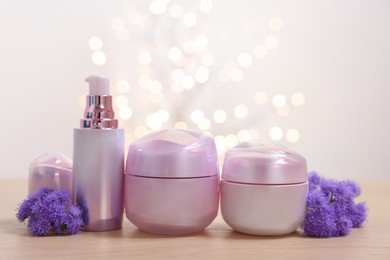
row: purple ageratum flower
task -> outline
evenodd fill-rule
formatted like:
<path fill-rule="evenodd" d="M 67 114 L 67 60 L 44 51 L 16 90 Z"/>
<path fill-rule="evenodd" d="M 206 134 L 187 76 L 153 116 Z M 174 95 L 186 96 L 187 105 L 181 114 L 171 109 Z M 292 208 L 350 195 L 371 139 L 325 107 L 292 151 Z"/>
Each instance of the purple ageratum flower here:
<path fill-rule="evenodd" d="M 315 237 L 334 237 L 348 235 L 353 227 L 360 227 L 367 217 L 366 208 L 364 203 L 355 204 L 354 198 L 360 195 L 361 189 L 355 182 L 349 181 L 338 181 L 323 178 L 315 172 L 311 172 L 309 175 L 309 192 L 307 202 L 307 212 L 302 226 L 304 234 Z"/>
<path fill-rule="evenodd" d="M 353 228 L 357 228 L 361 227 L 365 220 L 367 216 L 367 212 L 366 207 L 364 202 L 360 202 L 352 207 L 348 210 L 349 218 L 351 219 Z"/>
<path fill-rule="evenodd" d="M 309 174 L 309 188 L 310 190 L 317 189 L 318 189 L 321 182 L 321 177 L 315 172 L 311 172 L 313 173 Z"/>
<path fill-rule="evenodd" d="M 337 221 L 336 219 L 337 229 L 334 235 L 335 236 L 343 236 L 347 235 L 351 232 L 352 228 L 352 221 L 347 217 L 349 216 L 340 216 L 340 217 Z"/>
<path fill-rule="evenodd" d="M 53 191 L 51 189 L 47 188 L 43 188 L 39 190 L 36 193 L 32 194 L 20 204 L 18 211 L 16 215 L 18 220 L 22 222 L 30 216 L 32 212 L 32 205 L 33 205 L 44 198 L 48 194 Z"/>
<path fill-rule="evenodd" d="M 18 220 L 23 223 L 28 217 L 28 227 L 31 233 L 36 236 L 44 236 L 50 233 L 61 234 L 70 234 L 68 235 L 79 233 L 83 225 L 81 217 L 81 211 L 77 206 L 69 204 L 71 195 L 68 191 L 62 190 L 54 190 L 46 188 L 43 188 L 31 195 L 25 200 L 21 204 L 16 215 Z"/>
<path fill-rule="evenodd" d="M 331 207 L 327 202 L 327 199 L 325 198 L 320 190 L 314 190 L 309 193 L 307 201 L 307 211 L 305 219 L 303 223 L 303 227 L 305 234 L 309 236 L 320 237 L 327 237 L 332 236 L 336 229 L 336 223 L 332 220 L 334 217 L 334 212 Z"/>
<path fill-rule="evenodd" d="M 67 234 L 69 234 L 69 235 L 78 233 L 82 227 L 84 223 L 82 219 L 82 213 L 79 207 L 74 205 L 71 205 L 69 209 L 69 212 L 67 216 L 66 217 L 66 221 L 64 221 L 64 223 L 66 226 Z"/>

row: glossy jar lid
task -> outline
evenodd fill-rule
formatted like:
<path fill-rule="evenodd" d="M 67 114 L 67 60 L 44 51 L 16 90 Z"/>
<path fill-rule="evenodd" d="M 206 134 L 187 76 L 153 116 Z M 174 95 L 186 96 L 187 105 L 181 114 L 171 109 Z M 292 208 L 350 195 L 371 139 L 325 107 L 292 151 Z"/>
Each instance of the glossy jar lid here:
<path fill-rule="evenodd" d="M 42 152 L 35 157 L 31 162 L 29 166 L 29 176 L 28 180 L 29 194 L 35 193 L 40 189 L 44 187 L 57 190 L 64 189 L 72 193 L 72 160 L 65 155 L 61 153 L 57 152 Z"/>
<path fill-rule="evenodd" d="M 281 146 L 270 143 L 254 142 L 251 143 L 247 142 L 238 145 L 226 153 L 223 166 L 222 177 L 225 180 L 234 182 L 254 184 L 290 184 L 307 182 L 308 179 L 306 161 L 302 156 Z"/>
<path fill-rule="evenodd" d="M 203 133 L 191 130 L 173 129 L 168 129 L 150 133 L 134 142 L 129 148 L 126 166 L 126 174 L 149 177 L 168 178 L 179 178 L 202 177 L 214 175 L 218 175 L 218 165 L 217 154 L 214 139 Z"/>
<path fill-rule="evenodd" d="M 71 159 L 65 155 L 61 153 L 53 151 L 49 151 L 45 152 L 42 152 L 33 158 L 29 165 L 30 171 L 35 168 L 38 167 L 52 167 L 70 171 L 72 171 L 72 166 L 73 164 Z"/>

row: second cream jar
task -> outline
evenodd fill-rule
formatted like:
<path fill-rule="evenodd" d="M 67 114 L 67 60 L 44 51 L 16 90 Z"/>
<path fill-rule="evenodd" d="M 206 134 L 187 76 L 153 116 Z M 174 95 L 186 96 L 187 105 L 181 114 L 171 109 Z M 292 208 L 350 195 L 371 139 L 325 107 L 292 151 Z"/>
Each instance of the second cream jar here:
<path fill-rule="evenodd" d="M 216 148 L 213 138 L 205 134 L 189 130 L 169 129 L 150 133 L 134 142 L 129 148 L 126 166 L 125 183 L 125 208 L 127 218 L 140 229 L 150 233 L 171 235 L 180 234 L 188 234 L 201 231 L 211 223 L 217 215 L 219 202 L 218 175 L 218 165 Z"/>
<path fill-rule="evenodd" d="M 307 168 L 305 159 L 298 154 L 276 145 L 259 143 L 244 143 L 237 146 L 226 153 L 222 171 L 221 192 L 221 211 L 223 218 L 228 225 L 238 232 L 254 235 L 284 235 L 295 231 L 303 220 L 305 215 L 308 184 Z"/>

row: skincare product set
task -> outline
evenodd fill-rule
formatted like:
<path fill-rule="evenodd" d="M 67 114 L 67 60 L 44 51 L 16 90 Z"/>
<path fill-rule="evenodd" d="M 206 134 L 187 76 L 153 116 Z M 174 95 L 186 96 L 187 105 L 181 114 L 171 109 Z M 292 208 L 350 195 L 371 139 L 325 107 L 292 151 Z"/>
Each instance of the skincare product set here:
<path fill-rule="evenodd" d="M 233 229 L 242 233 L 254 235 L 284 235 L 295 231 L 302 223 L 305 217 L 308 194 L 308 173 L 305 159 L 298 154 L 283 147 L 268 143 L 254 142 L 240 144 L 226 152 L 220 180 L 218 158 L 214 138 L 204 133 L 191 130 L 169 129 L 152 132 L 135 141 L 129 147 L 126 161 L 124 154 L 124 130 L 119 128 L 113 111 L 108 78 L 100 76 L 91 76 L 86 79 L 89 84 L 89 94 L 86 98 L 86 107 L 78 129 L 74 129 L 73 167 L 70 159 L 60 153 L 43 153 L 37 156 L 30 165 L 29 182 L 29 194 L 36 192 L 41 188 L 69 191 L 75 204 L 79 207 L 84 231 L 104 231 L 121 229 L 124 210 L 129 221 L 145 232 L 166 235 L 182 235 L 195 233 L 203 230 L 214 220 L 220 206 L 223 219 Z M 24 220 L 28 215 L 24 214 L 20 219 Z"/>

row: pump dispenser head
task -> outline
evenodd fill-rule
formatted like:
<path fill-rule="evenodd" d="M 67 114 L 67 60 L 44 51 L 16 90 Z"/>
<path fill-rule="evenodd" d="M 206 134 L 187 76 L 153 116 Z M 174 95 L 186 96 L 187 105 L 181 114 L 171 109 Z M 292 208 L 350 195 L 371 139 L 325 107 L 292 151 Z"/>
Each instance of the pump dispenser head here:
<path fill-rule="evenodd" d="M 109 90 L 109 80 L 107 77 L 103 76 L 97 76 L 93 75 L 86 78 L 85 81 L 89 83 L 89 95 L 94 96 L 101 96 L 110 95 Z"/>
<path fill-rule="evenodd" d="M 84 80 L 89 83 L 89 95 L 86 96 L 86 107 L 84 111 L 84 118 L 80 120 L 80 128 L 105 129 L 114 129 L 118 127 L 118 122 L 115 118 L 114 113 L 112 106 L 112 97 L 109 92 L 109 78 L 102 76 L 92 75 Z"/>

